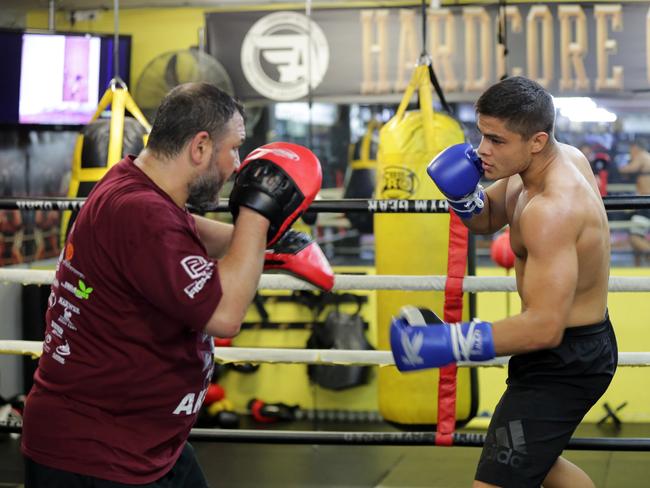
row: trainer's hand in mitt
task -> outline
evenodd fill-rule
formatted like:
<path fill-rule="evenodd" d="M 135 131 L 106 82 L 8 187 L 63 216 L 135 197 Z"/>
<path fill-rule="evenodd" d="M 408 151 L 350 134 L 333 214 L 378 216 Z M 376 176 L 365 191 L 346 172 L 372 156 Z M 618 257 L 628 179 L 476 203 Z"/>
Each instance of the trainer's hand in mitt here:
<path fill-rule="evenodd" d="M 244 160 L 237 173 L 229 201 L 229 206 L 235 222 L 238 216 L 240 207 L 245 206 L 259 213 L 268 219 L 270 223 L 267 239 L 267 246 L 273 245 L 308 208 L 320 190 L 322 181 L 321 163 L 311 150 L 300 145 L 284 142 L 274 142 L 260 147 L 251 152 Z"/>

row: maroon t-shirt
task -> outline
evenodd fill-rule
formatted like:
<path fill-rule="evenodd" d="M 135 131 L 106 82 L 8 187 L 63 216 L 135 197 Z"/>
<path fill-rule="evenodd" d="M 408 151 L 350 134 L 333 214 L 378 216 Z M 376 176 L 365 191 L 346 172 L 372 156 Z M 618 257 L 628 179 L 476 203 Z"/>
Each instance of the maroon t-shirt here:
<path fill-rule="evenodd" d="M 95 187 L 81 210 L 59 259 L 47 310 L 43 352 L 25 408 L 22 444 L 24 454 L 40 464 L 124 483 L 138 484 L 149 483 L 163 476 L 175 463 L 203 401 L 213 368 L 212 341 L 203 331 L 222 294 L 216 263 L 210 260 L 197 232 L 192 216 L 180 208 L 133 163 L 132 155 L 113 167 Z"/>

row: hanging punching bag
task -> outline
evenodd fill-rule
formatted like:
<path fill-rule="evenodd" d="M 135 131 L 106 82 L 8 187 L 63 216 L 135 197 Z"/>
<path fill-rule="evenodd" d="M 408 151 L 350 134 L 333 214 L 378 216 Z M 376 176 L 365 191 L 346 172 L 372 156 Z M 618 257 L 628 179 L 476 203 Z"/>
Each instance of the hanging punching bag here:
<path fill-rule="evenodd" d="M 355 146 L 352 152 L 345 181 L 343 198 L 348 199 L 373 199 L 376 183 L 376 151 L 372 151 L 374 138 L 381 127 L 381 123 L 372 118 L 367 125 L 365 134 Z M 373 234 L 373 216 L 369 213 L 347 212 L 346 217 L 352 226 L 362 234 Z"/>
<path fill-rule="evenodd" d="M 450 116 L 433 112 L 430 80 L 427 64 L 416 68 L 395 116 L 382 127 L 379 140 L 376 199 L 441 199 L 442 195 L 426 173 L 426 167 L 433 157 L 448 146 L 464 141 L 464 134 L 459 123 Z M 376 269 L 378 275 L 446 275 L 447 265 L 450 218 L 448 214 L 374 214 Z M 385 419 L 402 427 L 423 428 L 436 425 L 439 369 L 403 374 L 394 367 L 386 367 L 379 370 L 378 400 L 380 412 Z M 391 317 L 396 315 L 401 307 L 408 304 L 430 308 L 442 316 L 445 293 L 438 291 L 377 291 L 378 349 L 390 349 L 389 328 Z M 458 420 L 468 419 L 475 414 L 476 400 L 472 387 L 473 378 L 468 368 L 458 368 L 456 414 Z M 417 89 L 421 109 L 414 111 L 406 110 L 412 96 Z"/>

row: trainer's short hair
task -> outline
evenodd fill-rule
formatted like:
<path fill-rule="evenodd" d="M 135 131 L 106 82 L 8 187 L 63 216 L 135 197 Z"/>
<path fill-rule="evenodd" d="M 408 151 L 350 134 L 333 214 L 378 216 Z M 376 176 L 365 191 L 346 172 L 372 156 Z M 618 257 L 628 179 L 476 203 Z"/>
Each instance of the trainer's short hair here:
<path fill-rule="evenodd" d="M 476 114 L 489 116 L 504 120 L 507 129 L 519 134 L 526 140 L 538 132 L 545 132 L 553 136 L 555 117 L 555 108 L 552 96 L 539 83 L 521 76 L 507 78 L 491 86 L 481 95 L 475 105 Z"/>
<path fill-rule="evenodd" d="M 166 95 L 157 111 L 151 132 L 148 139 L 147 146 L 153 153 L 165 157 L 172 157 L 178 154 L 182 149 L 198 132 L 207 131 L 214 140 L 219 140 L 227 123 L 237 111 L 244 117 L 244 107 L 235 99 L 211 83 L 203 82 L 181 84 L 174 88 Z"/>

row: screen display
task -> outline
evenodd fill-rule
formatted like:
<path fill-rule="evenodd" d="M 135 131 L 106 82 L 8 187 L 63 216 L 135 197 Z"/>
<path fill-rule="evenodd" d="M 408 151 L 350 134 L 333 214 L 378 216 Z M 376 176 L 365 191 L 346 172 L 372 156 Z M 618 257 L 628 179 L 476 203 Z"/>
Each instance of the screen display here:
<path fill-rule="evenodd" d="M 97 88 L 99 84 L 100 52 L 100 38 L 90 36 L 75 36 L 24 34 L 22 50 L 19 107 L 19 122 L 23 124 L 85 124 L 89 122 L 97 107 L 99 94 Z"/>
<path fill-rule="evenodd" d="M 23 125 L 80 126 L 88 123 L 97 108 L 97 104 L 115 76 L 114 49 L 114 36 L 107 34 L 88 34 L 9 30 L 0 29 L 0 65 L 4 75 L 0 78 L 0 125 Z M 121 79 L 129 85 L 131 36 L 119 36 L 118 55 L 118 72 Z"/>

